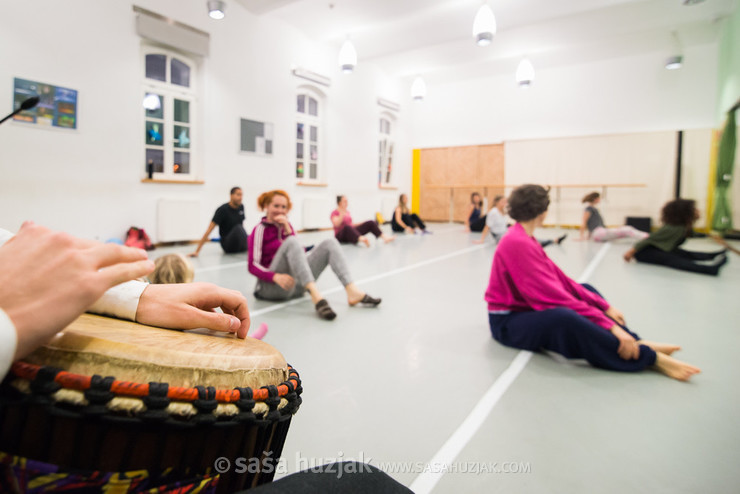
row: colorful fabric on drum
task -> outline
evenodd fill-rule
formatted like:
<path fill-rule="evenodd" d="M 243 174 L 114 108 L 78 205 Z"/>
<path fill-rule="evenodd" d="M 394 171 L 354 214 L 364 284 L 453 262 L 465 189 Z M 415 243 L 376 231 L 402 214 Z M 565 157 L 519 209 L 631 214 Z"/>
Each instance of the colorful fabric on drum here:
<path fill-rule="evenodd" d="M 122 472 L 109 472 L 66 470 L 58 466 L 0 452 L 0 492 L 17 493 L 75 492 L 115 494 L 214 494 L 220 475 L 197 475 L 184 479 L 179 479 L 168 470 L 152 476 L 145 470 Z"/>

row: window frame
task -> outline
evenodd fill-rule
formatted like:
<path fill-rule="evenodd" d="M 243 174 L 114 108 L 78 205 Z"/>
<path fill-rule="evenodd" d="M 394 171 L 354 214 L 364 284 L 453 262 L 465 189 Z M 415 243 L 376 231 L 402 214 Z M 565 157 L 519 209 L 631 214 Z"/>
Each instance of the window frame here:
<path fill-rule="evenodd" d="M 324 144 L 326 101 L 325 94 L 313 86 L 301 85 L 296 90 L 294 98 L 294 115 L 293 134 L 295 138 L 295 146 L 293 154 L 293 165 L 295 181 L 302 184 L 320 184 L 325 174 L 325 160 L 324 156 L 325 148 Z M 311 153 L 311 126 L 317 127 L 317 138 L 316 142 L 317 152 L 317 160 L 310 159 Z M 316 100 L 317 108 L 317 116 L 309 115 L 310 102 L 311 97 Z M 298 112 L 298 100 L 301 95 L 305 96 L 304 113 Z M 310 178 L 310 168 L 312 163 L 316 163 L 316 174 L 315 178 Z M 299 143 L 303 143 L 303 159 L 298 158 L 297 148 Z M 299 124 L 303 124 L 303 139 L 298 139 L 297 129 Z M 298 162 L 303 162 L 303 177 L 298 176 Z"/>
<path fill-rule="evenodd" d="M 181 52 L 160 46 L 147 44 L 142 44 L 141 54 L 142 80 L 140 102 L 149 92 L 162 96 L 163 102 L 164 114 L 162 119 L 155 119 L 147 116 L 145 108 L 141 107 L 142 125 L 146 133 L 147 121 L 155 121 L 163 126 L 164 131 L 162 146 L 151 145 L 144 141 L 142 153 L 143 170 L 146 177 L 146 154 L 148 149 L 163 150 L 163 172 L 152 172 L 152 179 L 156 181 L 199 182 L 200 165 L 196 157 L 198 149 L 197 137 L 197 95 L 198 64 L 195 59 Z M 146 78 L 146 55 L 166 55 L 165 81 Z M 172 59 L 176 59 L 190 68 L 189 87 L 182 86 L 166 81 L 171 81 L 171 69 Z M 189 169 L 187 173 L 175 173 L 174 168 L 175 161 L 174 157 L 175 153 L 184 150 L 189 154 Z M 187 127 L 190 140 L 188 148 L 180 148 L 175 146 L 175 126 Z M 175 121 L 175 99 L 188 102 L 188 123 Z"/>
<path fill-rule="evenodd" d="M 378 128 L 377 136 L 378 144 L 378 188 L 394 188 L 395 184 L 394 177 L 395 163 L 397 156 L 396 128 L 398 124 L 398 120 L 396 115 L 388 111 L 381 111 L 378 116 L 377 120 Z M 390 132 L 384 133 L 382 129 L 382 123 L 384 120 L 389 122 Z M 393 148 L 393 153 L 390 157 L 390 173 L 389 170 L 388 152 L 389 148 Z M 383 148 L 383 141 L 387 142 L 385 148 Z"/>

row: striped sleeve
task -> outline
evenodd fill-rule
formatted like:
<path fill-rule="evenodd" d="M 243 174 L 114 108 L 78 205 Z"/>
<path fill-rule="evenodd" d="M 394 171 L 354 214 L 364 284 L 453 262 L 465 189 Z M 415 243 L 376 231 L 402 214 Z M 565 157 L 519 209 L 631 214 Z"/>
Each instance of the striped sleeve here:
<path fill-rule="evenodd" d="M 265 228 L 263 223 L 259 223 L 248 238 L 248 271 L 255 276 L 264 281 L 268 282 L 272 282 L 275 274 L 265 267 L 262 263 L 264 232 Z"/>

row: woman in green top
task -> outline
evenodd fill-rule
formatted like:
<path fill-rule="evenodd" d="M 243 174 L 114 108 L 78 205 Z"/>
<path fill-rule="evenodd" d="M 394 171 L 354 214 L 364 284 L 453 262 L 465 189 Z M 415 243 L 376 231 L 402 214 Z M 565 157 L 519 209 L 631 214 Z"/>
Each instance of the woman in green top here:
<path fill-rule="evenodd" d="M 717 275 L 721 267 L 727 262 L 726 249 L 715 252 L 696 252 L 678 248 L 692 231 L 693 224 L 700 216 L 694 200 L 684 199 L 676 199 L 665 204 L 661 213 L 663 226 L 647 238 L 635 244 L 633 248 L 626 252 L 623 257 L 627 262 L 633 258 L 640 262 L 661 265 L 681 270 L 706 274 Z"/>

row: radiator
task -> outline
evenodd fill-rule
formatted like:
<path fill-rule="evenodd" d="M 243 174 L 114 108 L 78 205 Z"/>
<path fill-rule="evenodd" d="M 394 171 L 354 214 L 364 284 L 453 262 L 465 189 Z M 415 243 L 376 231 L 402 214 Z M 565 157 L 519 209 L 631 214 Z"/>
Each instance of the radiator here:
<path fill-rule="evenodd" d="M 159 199 L 157 210 L 157 242 L 171 242 L 197 240 L 202 236 L 202 232 L 204 225 L 197 221 L 201 215 L 201 206 L 200 201 L 195 200 L 175 199 Z"/>
<path fill-rule="evenodd" d="M 313 229 L 328 228 L 332 226 L 330 216 L 333 209 L 331 201 L 325 198 L 304 198 L 302 205 L 303 213 L 302 218 L 303 220 L 302 229 Z"/>

